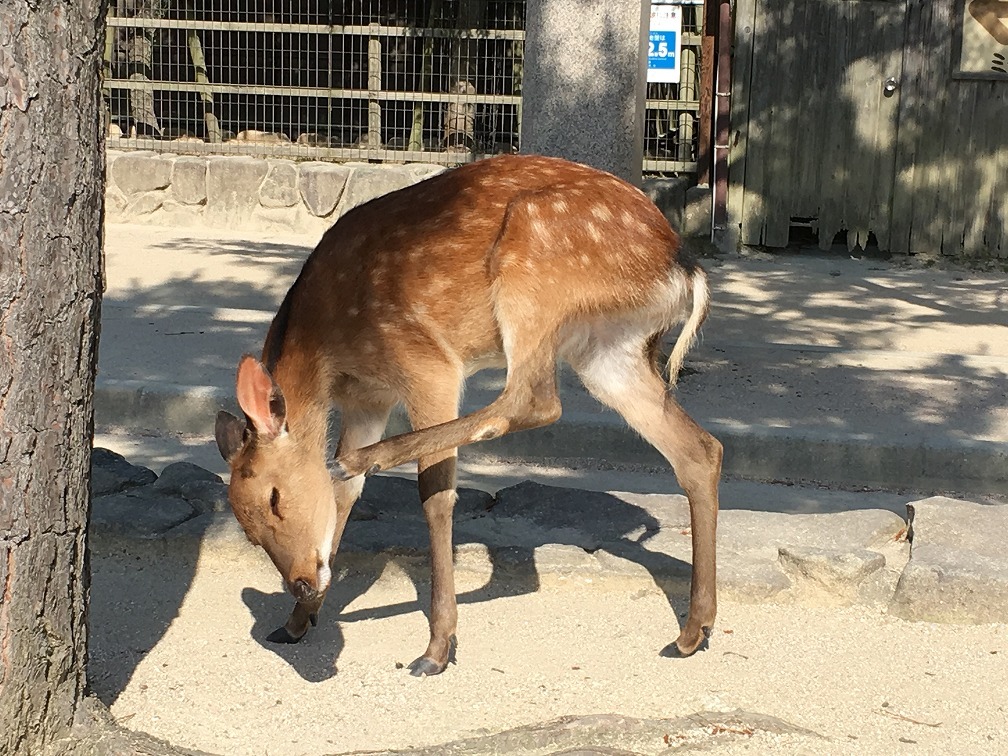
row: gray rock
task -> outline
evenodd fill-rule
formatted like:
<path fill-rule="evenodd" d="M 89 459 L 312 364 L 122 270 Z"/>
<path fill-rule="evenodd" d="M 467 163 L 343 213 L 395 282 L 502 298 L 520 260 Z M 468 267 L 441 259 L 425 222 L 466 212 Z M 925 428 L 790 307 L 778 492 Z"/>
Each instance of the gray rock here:
<path fill-rule="evenodd" d="M 545 574 L 579 578 L 592 578 L 600 575 L 602 571 L 602 566 L 593 554 L 575 546 L 560 544 L 545 544 L 536 548 L 534 554 L 535 570 L 541 575 Z"/>
<path fill-rule="evenodd" d="M 853 600 L 857 596 L 859 588 L 865 579 L 885 566 L 885 557 L 877 552 L 866 550 L 844 551 L 812 547 L 792 546 L 779 548 L 779 560 L 786 574 L 797 584 L 808 584 L 842 598 Z"/>
<path fill-rule="evenodd" d="M 685 237 L 709 237 L 712 219 L 711 190 L 708 186 L 694 186 L 687 189 L 685 195 L 685 209 L 683 215 L 681 232 Z"/>
<path fill-rule="evenodd" d="M 105 534 L 112 534 L 147 539 L 157 537 L 195 515 L 192 506 L 179 497 L 160 494 L 148 486 L 127 491 L 94 498 L 91 516 L 91 527 Z"/>
<path fill-rule="evenodd" d="M 521 520 L 536 526 L 540 533 L 539 542 L 566 543 L 593 551 L 608 542 L 645 540 L 656 533 L 662 525 L 659 518 L 639 503 L 642 497 L 632 497 L 627 495 L 562 488 L 527 481 L 499 491 L 492 512 L 494 518 Z M 663 502 L 672 503 L 672 508 L 681 511 L 680 497 L 648 496 L 650 503 Z"/>
<path fill-rule="evenodd" d="M 389 555 L 426 556 L 429 552 L 429 532 L 424 521 L 410 518 L 397 519 L 391 520 L 368 520 L 348 523 L 339 547 L 339 551 L 354 552 L 365 552 L 369 554 L 385 553 Z"/>
<path fill-rule="evenodd" d="M 370 200 L 415 183 L 414 175 L 404 167 L 391 165 L 383 166 L 354 165 L 352 173 L 348 181 L 341 208 L 343 212 L 360 205 Z"/>
<path fill-rule="evenodd" d="M 735 554 L 720 554 L 717 567 L 717 585 L 721 596 L 743 603 L 757 603 L 772 599 L 792 587 L 791 581 L 783 571 L 779 564 L 745 555 Z"/>
<path fill-rule="evenodd" d="M 173 159 L 156 155 L 148 152 L 121 153 L 112 164 L 109 172 L 117 187 L 128 196 L 166 189 L 171 183 Z"/>
<path fill-rule="evenodd" d="M 1004 549 L 1003 538 L 991 536 L 1008 532 L 1008 506 L 986 505 L 940 497 L 934 497 L 907 505 L 912 517 L 912 542 L 910 559 L 899 580 L 890 607 L 890 613 L 905 619 L 944 622 L 1008 622 L 1008 553 Z"/>
<path fill-rule="evenodd" d="M 174 199 L 181 204 L 190 205 L 201 205 L 207 202 L 207 160 L 204 158 L 184 156 L 176 159 L 173 167 L 171 179 L 171 192 Z"/>
<path fill-rule="evenodd" d="M 643 182 L 642 189 L 652 201 L 662 212 L 672 227 L 678 230 L 683 227 L 684 211 L 686 204 L 686 196 L 689 183 L 688 179 L 680 178 L 648 177 Z"/>
<path fill-rule="evenodd" d="M 298 190 L 298 172 L 296 166 L 286 161 L 269 161 L 269 171 L 259 190 L 259 201 L 262 206 L 269 208 L 286 208 L 294 206 L 301 199 Z"/>
<path fill-rule="evenodd" d="M 150 469 L 129 463 L 123 456 L 104 448 L 96 447 L 92 453 L 92 473 L 91 478 L 92 494 L 96 497 L 119 492 L 153 483 L 157 479 L 157 475 Z"/>
<path fill-rule="evenodd" d="M 143 194 L 135 195 L 128 202 L 123 212 L 125 216 L 132 218 L 140 218 L 153 214 L 162 208 L 166 199 L 166 193 L 162 191 L 154 191 Z"/>
<path fill-rule="evenodd" d="M 448 169 L 444 166 L 429 164 L 414 164 L 407 166 L 413 184 L 439 174 Z"/>
<path fill-rule="evenodd" d="M 215 480 L 196 480 L 180 485 L 179 494 L 198 511 L 202 513 L 230 513 L 231 509 L 228 498 L 228 486 L 219 478 Z"/>
<path fill-rule="evenodd" d="M 259 189 L 268 172 L 268 165 L 265 160 L 248 157 L 226 156 L 214 156 L 207 159 L 207 211 L 212 220 L 229 225 L 235 225 L 247 222 L 253 211 L 258 205 Z"/>
<path fill-rule="evenodd" d="M 229 512 L 225 513 L 217 512 L 206 512 L 192 517 L 166 531 L 165 536 L 169 538 L 192 538 L 199 539 L 202 543 L 216 547 L 240 548 L 244 550 L 253 548 L 234 516 Z"/>
<path fill-rule="evenodd" d="M 350 520 L 371 520 L 378 519 L 393 520 L 402 518 L 424 520 L 423 509 L 420 500 L 416 480 L 388 475 L 378 475 L 367 479 L 363 493 L 351 512 Z M 467 488 L 459 488 L 454 513 L 454 519 L 456 523 L 466 520 L 485 516 L 493 504 L 493 498 L 490 494 L 480 490 Z"/>
<path fill-rule="evenodd" d="M 222 484 L 220 477 L 212 472 L 192 463 L 183 461 L 169 464 L 162 471 L 161 475 L 153 485 L 154 489 L 165 494 L 180 494 L 184 485 L 197 481 L 214 481 Z"/>
<path fill-rule="evenodd" d="M 299 165 L 298 173 L 298 187 L 301 197 L 309 211 L 316 217 L 326 217 L 330 216 L 342 197 L 351 169 L 326 163 L 310 162 Z"/>
<path fill-rule="evenodd" d="M 388 755 L 408 753 L 417 756 L 495 756 L 502 754 L 521 756 L 548 754 L 570 756 L 581 754 L 596 756 L 632 756 L 636 754 L 672 752 L 724 752 L 732 746 L 745 751 L 749 745 L 745 741 L 757 732 L 775 735 L 789 734 L 792 744 L 798 739 L 804 740 L 802 752 L 814 753 L 821 747 L 825 736 L 769 715 L 736 710 L 732 711 L 702 711 L 673 719 L 642 719 L 610 714 L 567 716 L 545 722 L 531 724 L 494 734 L 483 734 L 419 750 L 374 752 Z"/>
<path fill-rule="evenodd" d="M 878 549 L 900 537 L 906 526 L 905 521 L 895 513 L 884 510 L 861 510 L 824 514 L 792 514 L 735 510 L 724 510 L 719 515 L 718 544 L 721 551 L 758 553 L 769 561 L 777 561 L 780 547 L 815 548 L 836 552 L 853 552 Z"/>
<path fill-rule="evenodd" d="M 642 168 L 639 102 L 643 102 L 646 85 L 644 77 L 638 75 L 638 64 L 646 53 L 641 45 L 640 30 L 648 11 L 640 2 L 609 2 L 596 4 L 539 2 L 527 4 L 526 27 L 534 32 L 526 36 L 522 72 L 523 107 L 519 139 L 522 152 L 557 156 L 593 165 L 634 183 L 640 183 Z M 555 56 L 570 40 L 576 38 L 581 49 L 592 53 L 567 56 L 560 64 Z"/>

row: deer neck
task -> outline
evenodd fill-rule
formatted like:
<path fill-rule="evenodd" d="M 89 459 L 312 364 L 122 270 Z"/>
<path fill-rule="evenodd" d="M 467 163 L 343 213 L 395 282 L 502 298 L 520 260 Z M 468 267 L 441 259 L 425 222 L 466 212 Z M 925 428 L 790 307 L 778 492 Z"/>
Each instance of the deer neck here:
<path fill-rule="evenodd" d="M 296 442 L 308 449 L 319 449 L 323 455 L 326 449 L 331 405 L 328 387 L 330 382 L 318 349 L 298 338 L 297 330 L 290 329 L 284 336 L 283 343 L 270 370 L 274 380 L 283 393 L 286 404 L 288 430 Z"/>

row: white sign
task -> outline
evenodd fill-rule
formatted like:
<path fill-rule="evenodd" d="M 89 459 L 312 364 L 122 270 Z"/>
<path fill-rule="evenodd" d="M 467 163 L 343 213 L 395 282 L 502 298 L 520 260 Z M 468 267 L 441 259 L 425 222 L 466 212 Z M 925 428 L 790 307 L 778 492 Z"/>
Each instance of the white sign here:
<path fill-rule="evenodd" d="M 680 5 L 652 4 L 651 9 L 648 48 L 648 63 L 647 82 L 680 83 L 680 66 L 682 11 Z"/>

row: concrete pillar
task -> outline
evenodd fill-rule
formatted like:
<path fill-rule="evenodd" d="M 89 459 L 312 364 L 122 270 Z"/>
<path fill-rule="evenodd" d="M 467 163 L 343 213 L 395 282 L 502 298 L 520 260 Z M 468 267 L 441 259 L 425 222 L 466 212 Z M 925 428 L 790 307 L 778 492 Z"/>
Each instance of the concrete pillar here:
<path fill-rule="evenodd" d="M 528 0 L 526 21 L 521 136 L 521 152 L 558 156 L 598 167 L 639 185 L 642 179 L 643 133 L 646 90 L 646 44 L 650 5 L 649 0 Z"/>

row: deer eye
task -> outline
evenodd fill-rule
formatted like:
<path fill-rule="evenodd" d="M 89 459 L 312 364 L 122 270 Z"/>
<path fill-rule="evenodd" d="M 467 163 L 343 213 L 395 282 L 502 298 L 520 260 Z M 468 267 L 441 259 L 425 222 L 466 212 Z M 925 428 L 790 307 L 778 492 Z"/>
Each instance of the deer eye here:
<path fill-rule="evenodd" d="M 280 492 L 275 488 L 273 487 L 270 498 L 270 507 L 273 515 L 279 519 L 282 519 L 279 509 L 280 499 Z"/>

